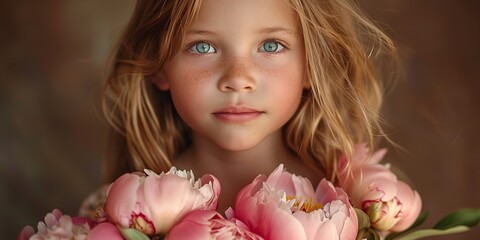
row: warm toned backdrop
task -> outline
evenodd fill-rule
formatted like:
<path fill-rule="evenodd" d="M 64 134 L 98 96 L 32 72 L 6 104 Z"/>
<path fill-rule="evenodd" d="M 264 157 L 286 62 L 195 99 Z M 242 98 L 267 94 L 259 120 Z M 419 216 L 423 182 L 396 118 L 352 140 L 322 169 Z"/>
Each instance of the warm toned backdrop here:
<path fill-rule="evenodd" d="M 108 51 L 132 10 L 133 1 L 129 0 L 43 0 L 20 0 L 14 1 L 0 0 L 0 207 L 0 233 L 3 239 L 13 239 L 24 224 L 33 225 L 56 206 L 68 214 L 75 214 L 82 198 L 97 187 L 100 182 L 98 164 L 101 155 L 104 126 L 97 116 L 95 105 L 98 100 L 98 87 Z M 390 125 L 391 137 L 409 152 L 391 150 L 386 159 L 392 162 L 406 173 L 423 196 L 424 209 L 430 211 L 432 220 L 460 207 L 480 207 L 480 107 L 480 13 L 480 2 L 476 0 L 364 0 L 360 3 L 398 43 L 404 61 L 405 79 L 397 83 L 395 88 L 388 92 L 383 113 Z M 479 227 L 472 233 L 434 239 L 478 239 L 480 232 Z"/>

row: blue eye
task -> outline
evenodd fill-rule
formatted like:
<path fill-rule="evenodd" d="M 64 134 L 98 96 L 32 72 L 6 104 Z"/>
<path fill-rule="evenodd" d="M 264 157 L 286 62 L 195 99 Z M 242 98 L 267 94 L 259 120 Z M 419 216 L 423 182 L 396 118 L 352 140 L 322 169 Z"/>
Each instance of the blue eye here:
<path fill-rule="evenodd" d="M 278 52 L 284 49 L 285 47 L 277 41 L 275 40 L 269 40 L 265 42 L 264 42 L 260 48 L 258 49 L 263 52 L 273 53 Z"/>
<path fill-rule="evenodd" d="M 216 52 L 212 45 L 208 43 L 204 42 L 199 42 L 195 44 L 189 49 L 194 53 L 201 54 L 213 53 Z"/>

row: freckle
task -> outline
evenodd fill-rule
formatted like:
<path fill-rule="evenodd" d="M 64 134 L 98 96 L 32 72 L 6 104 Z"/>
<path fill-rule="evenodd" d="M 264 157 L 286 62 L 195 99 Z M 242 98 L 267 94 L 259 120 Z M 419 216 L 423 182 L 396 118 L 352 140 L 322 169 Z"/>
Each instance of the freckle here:
<path fill-rule="evenodd" d="M 221 66 L 221 70 L 228 71 L 229 75 L 234 76 L 240 75 L 244 73 L 247 69 L 257 66 L 251 66 L 249 65 L 251 61 L 248 61 L 247 57 L 240 58 L 236 57 L 232 57 L 227 59 L 227 60 L 222 62 Z"/>
<path fill-rule="evenodd" d="M 192 83 L 192 86 L 190 87 L 196 88 L 196 89 L 207 83 L 210 79 L 212 75 L 211 71 L 200 71 L 202 72 L 195 71 L 197 72 L 192 72 L 187 74 L 188 78 L 187 81 Z"/>

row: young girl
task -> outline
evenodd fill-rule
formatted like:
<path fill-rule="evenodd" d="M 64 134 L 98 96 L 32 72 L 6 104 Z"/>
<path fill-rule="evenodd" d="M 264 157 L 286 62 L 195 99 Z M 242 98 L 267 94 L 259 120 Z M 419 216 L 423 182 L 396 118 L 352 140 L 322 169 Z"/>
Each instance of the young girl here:
<path fill-rule="evenodd" d="M 146 168 L 159 172 L 166 171 L 173 165 L 180 169 L 192 169 L 197 176 L 210 173 L 217 177 L 223 185 L 219 206 L 220 213 L 233 204 L 235 194 L 259 174 L 269 174 L 282 162 L 290 172 L 307 177 L 316 185 L 323 176 L 335 181 L 337 160 L 341 154 L 351 155 L 354 143 L 367 142 L 372 149 L 376 137 L 383 135 L 378 116 L 382 91 L 378 66 L 381 55 L 394 53 L 393 43 L 362 14 L 350 0 L 159 0 L 139 0 L 132 18 L 117 47 L 111 72 L 106 83 L 104 109 L 108 120 L 112 127 L 110 151 L 105 166 L 108 183 L 126 172 L 141 171 Z"/>

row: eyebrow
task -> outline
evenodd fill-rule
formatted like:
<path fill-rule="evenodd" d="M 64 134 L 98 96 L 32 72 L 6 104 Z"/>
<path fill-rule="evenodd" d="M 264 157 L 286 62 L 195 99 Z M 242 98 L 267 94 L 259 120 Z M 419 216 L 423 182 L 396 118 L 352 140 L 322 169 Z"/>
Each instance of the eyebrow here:
<path fill-rule="evenodd" d="M 210 31 L 202 30 L 191 29 L 193 30 L 189 30 L 186 34 L 188 35 L 192 34 L 203 35 L 214 35 L 214 32 Z"/>
<path fill-rule="evenodd" d="M 284 32 L 288 34 L 297 34 L 297 32 L 292 29 L 288 28 L 280 27 L 266 27 L 268 28 L 263 28 L 258 30 L 257 33 L 273 33 Z M 187 35 L 195 35 L 193 34 L 200 35 L 215 35 L 215 32 L 206 30 L 196 29 L 192 29 L 187 32 Z"/>
<path fill-rule="evenodd" d="M 293 29 L 281 27 L 269 27 L 267 28 L 263 28 L 258 31 L 258 33 L 271 33 L 284 32 L 290 34 L 296 34 L 296 33 Z"/>

